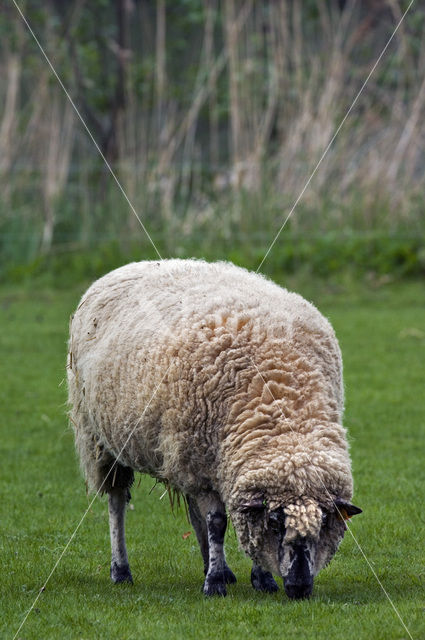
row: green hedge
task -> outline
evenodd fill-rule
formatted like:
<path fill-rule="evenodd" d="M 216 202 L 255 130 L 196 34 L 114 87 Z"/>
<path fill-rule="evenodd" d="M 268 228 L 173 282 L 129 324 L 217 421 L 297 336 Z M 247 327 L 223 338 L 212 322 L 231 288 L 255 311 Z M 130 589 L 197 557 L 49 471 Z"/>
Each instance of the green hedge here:
<path fill-rule="evenodd" d="M 277 278 L 283 275 L 300 273 L 326 278 L 348 273 L 363 277 L 370 274 L 381 276 L 387 274 L 399 277 L 416 277 L 425 276 L 425 237 L 392 236 L 379 234 L 362 235 L 348 234 L 328 234 L 318 237 L 309 237 L 286 233 L 278 240 L 261 267 L 261 271 Z M 108 271 L 130 261 L 146 259 L 158 259 L 157 255 L 151 245 L 129 244 L 125 246 L 116 241 L 111 241 L 99 247 L 82 251 L 60 252 L 25 263 L 5 265 L 0 275 L 0 282 L 9 284 L 36 281 L 59 287 L 71 285 L 76 282 L 93 280 Z M 225 259 L 253 270 L 258 268 L 268 248 L 264 241 L 241 239 L 234 246 L 202 244 L 179 248 L 178 257 L 197 257 L 212 260 Z M 161 254 L 165 258 L 170 255 L 159 239 L 155 241 Z"/>

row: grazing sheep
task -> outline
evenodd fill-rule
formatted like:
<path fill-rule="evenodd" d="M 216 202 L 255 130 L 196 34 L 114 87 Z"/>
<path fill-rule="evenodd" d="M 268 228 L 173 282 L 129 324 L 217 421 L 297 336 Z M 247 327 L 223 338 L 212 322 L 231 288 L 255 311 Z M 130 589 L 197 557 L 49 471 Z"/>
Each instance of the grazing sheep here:
<path fill-rule="evenodd" d="M 352 479 L 345 431 L 341 424 L 343 405 L 342 363 L 338 344 L 329 322 L 311 304 L 262 277 L 227 263 L 209 264 L 195 259 L 136 262 L 115 270 L 94 283 L 84 295 L 71 323 L 68 364 L 70 414 L 81 464 L 90 489 L 108 493 L 112 554 L 111 577 L 114 582 L 132 581 L 124 539 L 124 517 L 134 470 L 151 475 L 186 495 L 190 517 L 198 539 L 205 567 L 204 593 L 226 595 L 226 584 L 237 580 L 226 564 L 223 547 L 228 510 L 241 546 L 253 561 L 251 580 L 254 589 L 271 592 L 278 589 L 272 573 L 282 576 L 286 593 L 294 599 L 311 595 L 314 575 L 331 560 L 346 530 L 344 519 L 362 510 L 351 505 Z"/>

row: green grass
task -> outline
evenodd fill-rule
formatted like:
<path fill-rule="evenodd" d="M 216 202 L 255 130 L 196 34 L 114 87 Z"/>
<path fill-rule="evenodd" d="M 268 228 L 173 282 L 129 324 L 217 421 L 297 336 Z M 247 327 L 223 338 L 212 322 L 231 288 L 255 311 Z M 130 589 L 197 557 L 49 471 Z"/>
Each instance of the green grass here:
<path fill-rule="evenodd" d="M 307 602 L 289 602 L 283 591 L 271 596 L 254 593 L 249 582 L 250 563 L 240 552 L 232 529 L 227 536 L 228 562 L 239 578 L 226 599 L 206 599 L 201 595 L 202 565 L 194 534 L 183 540 L 183 534 L 191 529 L 182 510 L 173 516 L 159 486 L 149 495 L 154 480 L 145 477 L 133 492 L 134 510 L 128 511 L 127 538 L 134 585 L 113 586 L 109 580 L 109 542 L 105 498 L 95 502 L 18 636 L 23 640 L 46 638 L 74 639 L 241 638 L 405 639 L 409 637 L 351 537 L 348 533 L 332 564 L 318 576 L 313 597 Z M 425 346 L 425 287 L 420 283 L 390 284 L 372 288 L 305 282 L 298 288 L 332 320 L 341 344 L 344 360 L 347 403 L 345 422 L 349 429 L 356 490 L 354 500 L 365 512 L 352 520 L 352 530 L 415 640 L 425 637 L 424 463 L 425 409 L 424 378 Z M 72 435 L 66 421 L 64 370 L 68 317 L 84 287 L 67 292 L 0 288 L 0 319 L 1 491 L 1 638 L 12 638 L 89 503 L 74 454 Z"/>

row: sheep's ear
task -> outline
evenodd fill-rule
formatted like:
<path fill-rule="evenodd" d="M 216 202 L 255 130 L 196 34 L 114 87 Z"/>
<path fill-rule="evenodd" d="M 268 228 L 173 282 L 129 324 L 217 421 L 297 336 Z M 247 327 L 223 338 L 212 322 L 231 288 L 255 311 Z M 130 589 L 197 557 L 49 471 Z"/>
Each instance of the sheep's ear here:
<path fill-rule="evenodd" d="M 251 499 L 240 506 L 240 511 L 244 512 L 265 510 L 266 505 L 266 501 L 263 496 L 256 496 Z"/>
<path fill-rule="evenodd" d="M 348 502 L 341 499 L 335 499 L 335 505 L 337 508 L 337 515 L 342 519 L 346 520 L 350 518 L 355 515 L 362 513 L 362 509 Z"/>

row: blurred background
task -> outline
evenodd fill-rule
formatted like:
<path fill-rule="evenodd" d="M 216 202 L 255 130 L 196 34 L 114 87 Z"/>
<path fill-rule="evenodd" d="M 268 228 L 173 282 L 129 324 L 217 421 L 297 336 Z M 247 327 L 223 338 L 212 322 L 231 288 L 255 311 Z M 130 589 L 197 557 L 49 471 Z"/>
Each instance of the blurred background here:
<path fill-rule="evenodd" d="M 163 257 L 194 256 L 229 259 L 256 269 L 409 3 L 396 0 L 156 0 L 21 0 L 18 4 Z M 11 0 L 1 1 L 0 18 L 0 278 L 12 282 L 48 272 L 53 277 L 93 277 L 127 260 L 158 257 Z M 425 274 L 425 153 L 425 5 L 415 1 L 262 268 L 268 273 L 303 270 L 327 276 L 348 269 L 377 278 L 393 273 L 405 276 Z"/>
<path fill-rule="evenodd" d="M 269 254 L 272 243 L 411 2 L 397 0 L 0 0 L 0 423 L 2 554 L 0 637 L 11 637 L 36 603 L 22 630 L 24 638 L 153 638 L 210 640 L 219 620 L 221 635 L 229 639 L 282 637 L 326 640 L 425 637 L 423 514 L 417 498 L 425 493 L 423 456 L 417 455 L 425 439 L 424 361 L 425 357 L 425 0 L 415 0 Z M 140 217 L 162 257 L 222 258 L 265 273 L 316 303 L 333 324 L 343 353 L 346 402 L 344 424 L 348 427 L 356 489 L 355 500 L 365 511 L 353 527 L 370 567 L 348 535 L 330 568 L 321 574 L 313 601 L 292 607 L 277 594 L 266 599 L 251 592 L 248 561 L 238 552 L 236 537 L 228 536 L 229 559 L 240 581 L 225 603 L 205 603 L 200 596 L 201 561 L 195 535 L 190 536 L 183 509 L 173 517 L 148 477 L 132 491 L 135 510 L 128 509 L 129 549 L 136 583 L 131 590 L 110 589 L 107 514 L 103 500 L 89 506 L 73 451 L 73 434 L 67 418 L 65 371 L 68 318 L 90 281 L 125 262 L 159 257 L 133 211 Z M 17 3 L 100 149 L 96 147 L 20 15 Z M 101 155 L 106 159 L 135 210 L 130 206 Z M 77 532 L 75 528 L 84 511 L 88 516 Z M 58 566 L 45 590 L 47 573 Z M 394 598 L 394 614 L 385 596 Z"/>

